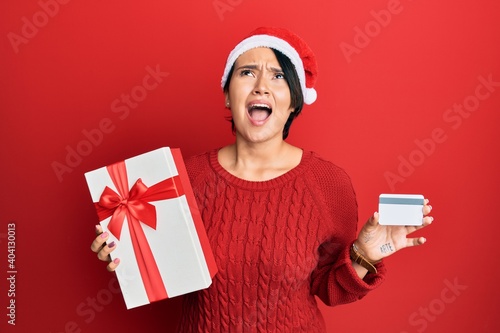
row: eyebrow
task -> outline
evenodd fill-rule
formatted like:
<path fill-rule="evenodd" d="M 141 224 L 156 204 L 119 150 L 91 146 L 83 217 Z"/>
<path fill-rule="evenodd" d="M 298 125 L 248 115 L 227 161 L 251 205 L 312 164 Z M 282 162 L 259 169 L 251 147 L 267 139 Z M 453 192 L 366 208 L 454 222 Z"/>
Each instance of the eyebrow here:
<path fill-rule="evenodd" d="M 244 65 L 240 66 L 235 70 L 238 71 L 244 69 L 258 69 L 258 66 L 255 64 L 250 64 L 248 65 Z M 280 68 L 272 67 L 270 67 L 271 71 L 277 73 L 281 73 L 284 71 Z"/>

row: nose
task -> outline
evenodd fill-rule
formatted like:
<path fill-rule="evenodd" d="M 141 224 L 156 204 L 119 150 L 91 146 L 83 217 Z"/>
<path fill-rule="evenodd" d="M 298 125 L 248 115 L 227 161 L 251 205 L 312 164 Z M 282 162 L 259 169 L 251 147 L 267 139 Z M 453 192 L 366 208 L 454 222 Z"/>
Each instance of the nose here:
<path fill-rule="evenodd" d="M 269 88 L 267 80 L 264 75 L 259 75 L 257 78 L 255 85 L 254 92 L 255 95 L 266 95 L 270 93 L 269 90 Z"/>

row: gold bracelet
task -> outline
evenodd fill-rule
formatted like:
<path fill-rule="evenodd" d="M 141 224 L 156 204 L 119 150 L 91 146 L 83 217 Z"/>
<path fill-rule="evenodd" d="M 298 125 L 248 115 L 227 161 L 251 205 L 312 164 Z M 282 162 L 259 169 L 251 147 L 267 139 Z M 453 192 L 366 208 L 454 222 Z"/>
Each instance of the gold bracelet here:
<path fill-rule="evenodd" d="M 375 262 L 371 262 L 365 258 L 362 254 L 359 253 L 357 246 L 353 243 L 350 250 L 350 257 L 352 260 L 368 270 L 371 273 L 377 273 L 377 268 L 373 265 L 381 262 L 381 260 L 379 260 Z"/>

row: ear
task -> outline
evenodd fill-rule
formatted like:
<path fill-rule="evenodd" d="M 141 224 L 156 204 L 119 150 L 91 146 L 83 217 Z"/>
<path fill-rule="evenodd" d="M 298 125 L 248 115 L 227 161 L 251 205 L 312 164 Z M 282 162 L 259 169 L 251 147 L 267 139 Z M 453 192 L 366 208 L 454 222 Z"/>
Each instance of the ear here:
<path fill-rule="evenodd" d="M 228 109 L 230 106 L 230 100 L 228 92 L 226 92 L 224 93 L 225 97 L 225 105 Z"/>

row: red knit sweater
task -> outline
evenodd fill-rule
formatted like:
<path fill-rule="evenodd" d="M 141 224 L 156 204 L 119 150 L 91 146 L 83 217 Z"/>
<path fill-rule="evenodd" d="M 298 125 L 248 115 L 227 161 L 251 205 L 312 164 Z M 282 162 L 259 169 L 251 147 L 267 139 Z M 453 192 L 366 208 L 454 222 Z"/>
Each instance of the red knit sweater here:
<path fill-rule="evenodd" d="M 334 305 L 352 302 L 361 298 L 383 281 L 385 270 L 383 264 L 378 265 L 379 274 L 368 274 L 363 281 L 358 278 L 350 262 L 348 250 L 356 236 L 357 220 L 357 204 L 349 176 L 340 168 L 311 152 L 304 151 L 300 164 L 285 174 L 272 180 L 259 182 L 246 181 L 235 177 L 222 168 L 217 159 L 217 149 L 204 154 L 192 157 L 185 162 L 219 270 L 211 286 L 207 289 L 184 296 L 183 312 L 178 331 L 183 333 L 196 332 L 325 332 L 325 325 L 317 305 L 315 295 L 328 305 Z"/>

